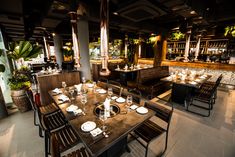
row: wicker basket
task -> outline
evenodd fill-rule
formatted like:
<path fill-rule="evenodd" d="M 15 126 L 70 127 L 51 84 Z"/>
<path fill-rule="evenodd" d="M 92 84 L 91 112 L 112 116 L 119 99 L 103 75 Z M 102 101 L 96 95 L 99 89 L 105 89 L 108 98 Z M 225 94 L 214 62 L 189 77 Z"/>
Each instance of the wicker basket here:
<path fill-rule="evenodd" d="M 15 105 L 17 106 L 20 112 L 25 112 L 31 110 L 31 107 L 30 102 L 26 94 L 26 90 L 12 90 L 11 92 L 11 96 Z"/>

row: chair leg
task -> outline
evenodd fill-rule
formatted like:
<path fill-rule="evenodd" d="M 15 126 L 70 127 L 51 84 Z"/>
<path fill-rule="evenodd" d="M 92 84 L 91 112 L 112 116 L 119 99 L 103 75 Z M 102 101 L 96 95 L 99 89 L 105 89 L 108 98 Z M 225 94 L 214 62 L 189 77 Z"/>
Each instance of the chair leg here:
<path fill-rule="evenodd" d="M 148 150 L 149 144 L 148 142 L 146 148 L 145 153 L 145 157 L 149 156 L 148 155 Z"/>
<path fill-rule="evenodd" d="M 37 126 L 38 126 L 38 125 L 36 121 L 36 112 L 34 110 L 34 125 Z"/>
<path fill-rule="evenodd" d="M 48 157 L 48 137 L 47 136 L 49 135 L 45 132 L 44 138 L 45 142 L 45 157 Z"/>
<path fill-rule="evenodd" d="M 43 137 L 43 133 L 42 135 L 43 132 L 41 127 L 39 125 L 39 136 L 42 137 Z"/>

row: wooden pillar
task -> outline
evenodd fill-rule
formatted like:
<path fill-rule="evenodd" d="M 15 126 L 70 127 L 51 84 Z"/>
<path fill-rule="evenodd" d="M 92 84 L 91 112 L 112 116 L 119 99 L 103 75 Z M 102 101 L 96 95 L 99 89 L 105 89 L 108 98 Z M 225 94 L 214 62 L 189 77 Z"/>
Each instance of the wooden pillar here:
<path fill-rule="evenodd" d="M 168 52 L 167 47 L 167 39 L 165 36 L 163 39 L 162 51 L 161 60 L 162 61 L 166 60 L 167 50 Z"/>
<path fill-rule="evenodd" d="M 161 40 L 162 36 L 163 35 L 158 35 L 156 38 L 156 40 L 153 46 L 154 52 L 154 66 L 153 64 L 154 67 L 159 66 L 160 66 L 161 62 L 161 58 L 162 48 L 162 38 Z"/>
<path fill-rule="evenodd" d="M 109 12 L 109 5 L 108 1 L 110 0 L 101 0 L 100 3 L 100 16 L 101 24 L 100 22 L 101 35 L 100 33 L 101 44 L 100 48 L 102 60 L 102 68 L 100 72 L 100 75 L 103 76 L 107 76 L 111 73 L 110 72 L 108 68 L 108 58 L 109 60 L 108 53 L 109 49 L 108 40 L 109 42 L 108 35 L 109 37 L 108 32 Z"/>
<path fill-rule="evenodd" d="M 128 52 L 128 36 L 129 35 L 125 34 L 125 42 L 124 40 L 125 49 L 124 50 L 125 58 L 128 58 L 127 54 Z"/>

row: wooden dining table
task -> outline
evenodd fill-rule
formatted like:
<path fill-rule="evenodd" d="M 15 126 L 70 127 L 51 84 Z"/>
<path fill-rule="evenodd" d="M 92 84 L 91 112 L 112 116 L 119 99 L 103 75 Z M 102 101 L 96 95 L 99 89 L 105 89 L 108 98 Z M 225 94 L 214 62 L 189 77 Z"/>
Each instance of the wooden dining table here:
<path fill-rule="evenodd" d="M 136 110 L 130 110 L 128 113 L 125 102 L 123 103 L 119 103 L 114 100 L 110 103 L 117 105 L 120 109 L 120 113 L 112 117 L 110 117 L 104 122 L 107 127 L 107 132 L 111 132 L 107 138 L 101 135 L 103 137 L 96 138 L 92 137 L 91 133 L 82 131 L 81 125 L 88 121 L 92 121 L 96 123 L 97 127 L 102 127 L 102 123 L 98 116 L 94 113 L 95 107 L 106 100 L 107 94 L 101 94 L 95 91 L 97 90 L 92 90 L 92 88 L 88 88 L 87 99 L 88 100 L 85 106 L 85 115 L 81 114 L 75 116 L 73 112 L 67 112 L 66 109 L 68 107 L 72 104 L 77 106 L 81 109 L 84 109 L 80 101 L 81 99 L 81 95 L 76 95 L 75 100 L 66 102 L 60 102 L 59 99 L 60 94 L 56 95 L 51 90 L 49 93 L 55 102 L 59 107 L 62 111 L 69 122 L 76 131 L 81 140 L 87 149 L 91 156 L 108 156 L 113 157 L 120 156 L 123 152 L 127 150 L 128 146 L 127 145 L 127 137 L 129 133 L 139 126 L 146 120 L 153 116 L 155 112 L 149 108 L 147 113 L 143 114 L 137 113 Z M 69 93 L 62 90 L 61 88 L 63 94 L 67 95 Z"/>
<path fill-rule="evenodd" d="M 209 75 L 195 75 L 192 79 L 189 74 L 185 76 L 185 79 L 182 79 L 182 75 L 177 75 L 173 76 L 170 76 L 162 78 L 161 81 L 165 81 L 174 83 L 173 84 L 172 86 L 171 99 L 172 101 L 177 103 L 180 104 L 184 104 L 186 98 L 189 94 L 193 94 L 192 93 L 195 89 L 199 89 L 204 82 L 205 82 L 213 76 Z"/>

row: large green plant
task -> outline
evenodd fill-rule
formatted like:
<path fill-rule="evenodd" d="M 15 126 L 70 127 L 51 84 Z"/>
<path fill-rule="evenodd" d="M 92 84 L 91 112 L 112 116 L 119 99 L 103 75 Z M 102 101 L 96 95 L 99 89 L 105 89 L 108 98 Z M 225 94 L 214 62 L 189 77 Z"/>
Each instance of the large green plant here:
<path fill-rule="evenodd" d="M 224 36 L 227 36 L 225 37 L 230 36 L 235 37 L 235 25 L 233 26 L 229 26 L 225 27 L 225 31 Z"/>
<path fill-rule="evenodd" d="M 12 77 L 7 81 L 9 81 L 9 85 L 12 91 L 13 90 L 18 90 L 25 89 L 29 88 L 31 84 L 28 77 L 24 74 L 16 72 L 12 75 Z"/>
<path fill-rule="evenodd" d="M 42 48 L 39 46 L 35 44 L 32 44 L 28 41 L 21 41 L 19 42 L 15 42 L 9 43 L 9 48 L 7 52 L 8 53 L 8 57 L 9 57 L 15 60 L 18 60 L 22 58 L 26 61 L 32 58 L 36 58 L 38 55 L 42 53 Z"/>

